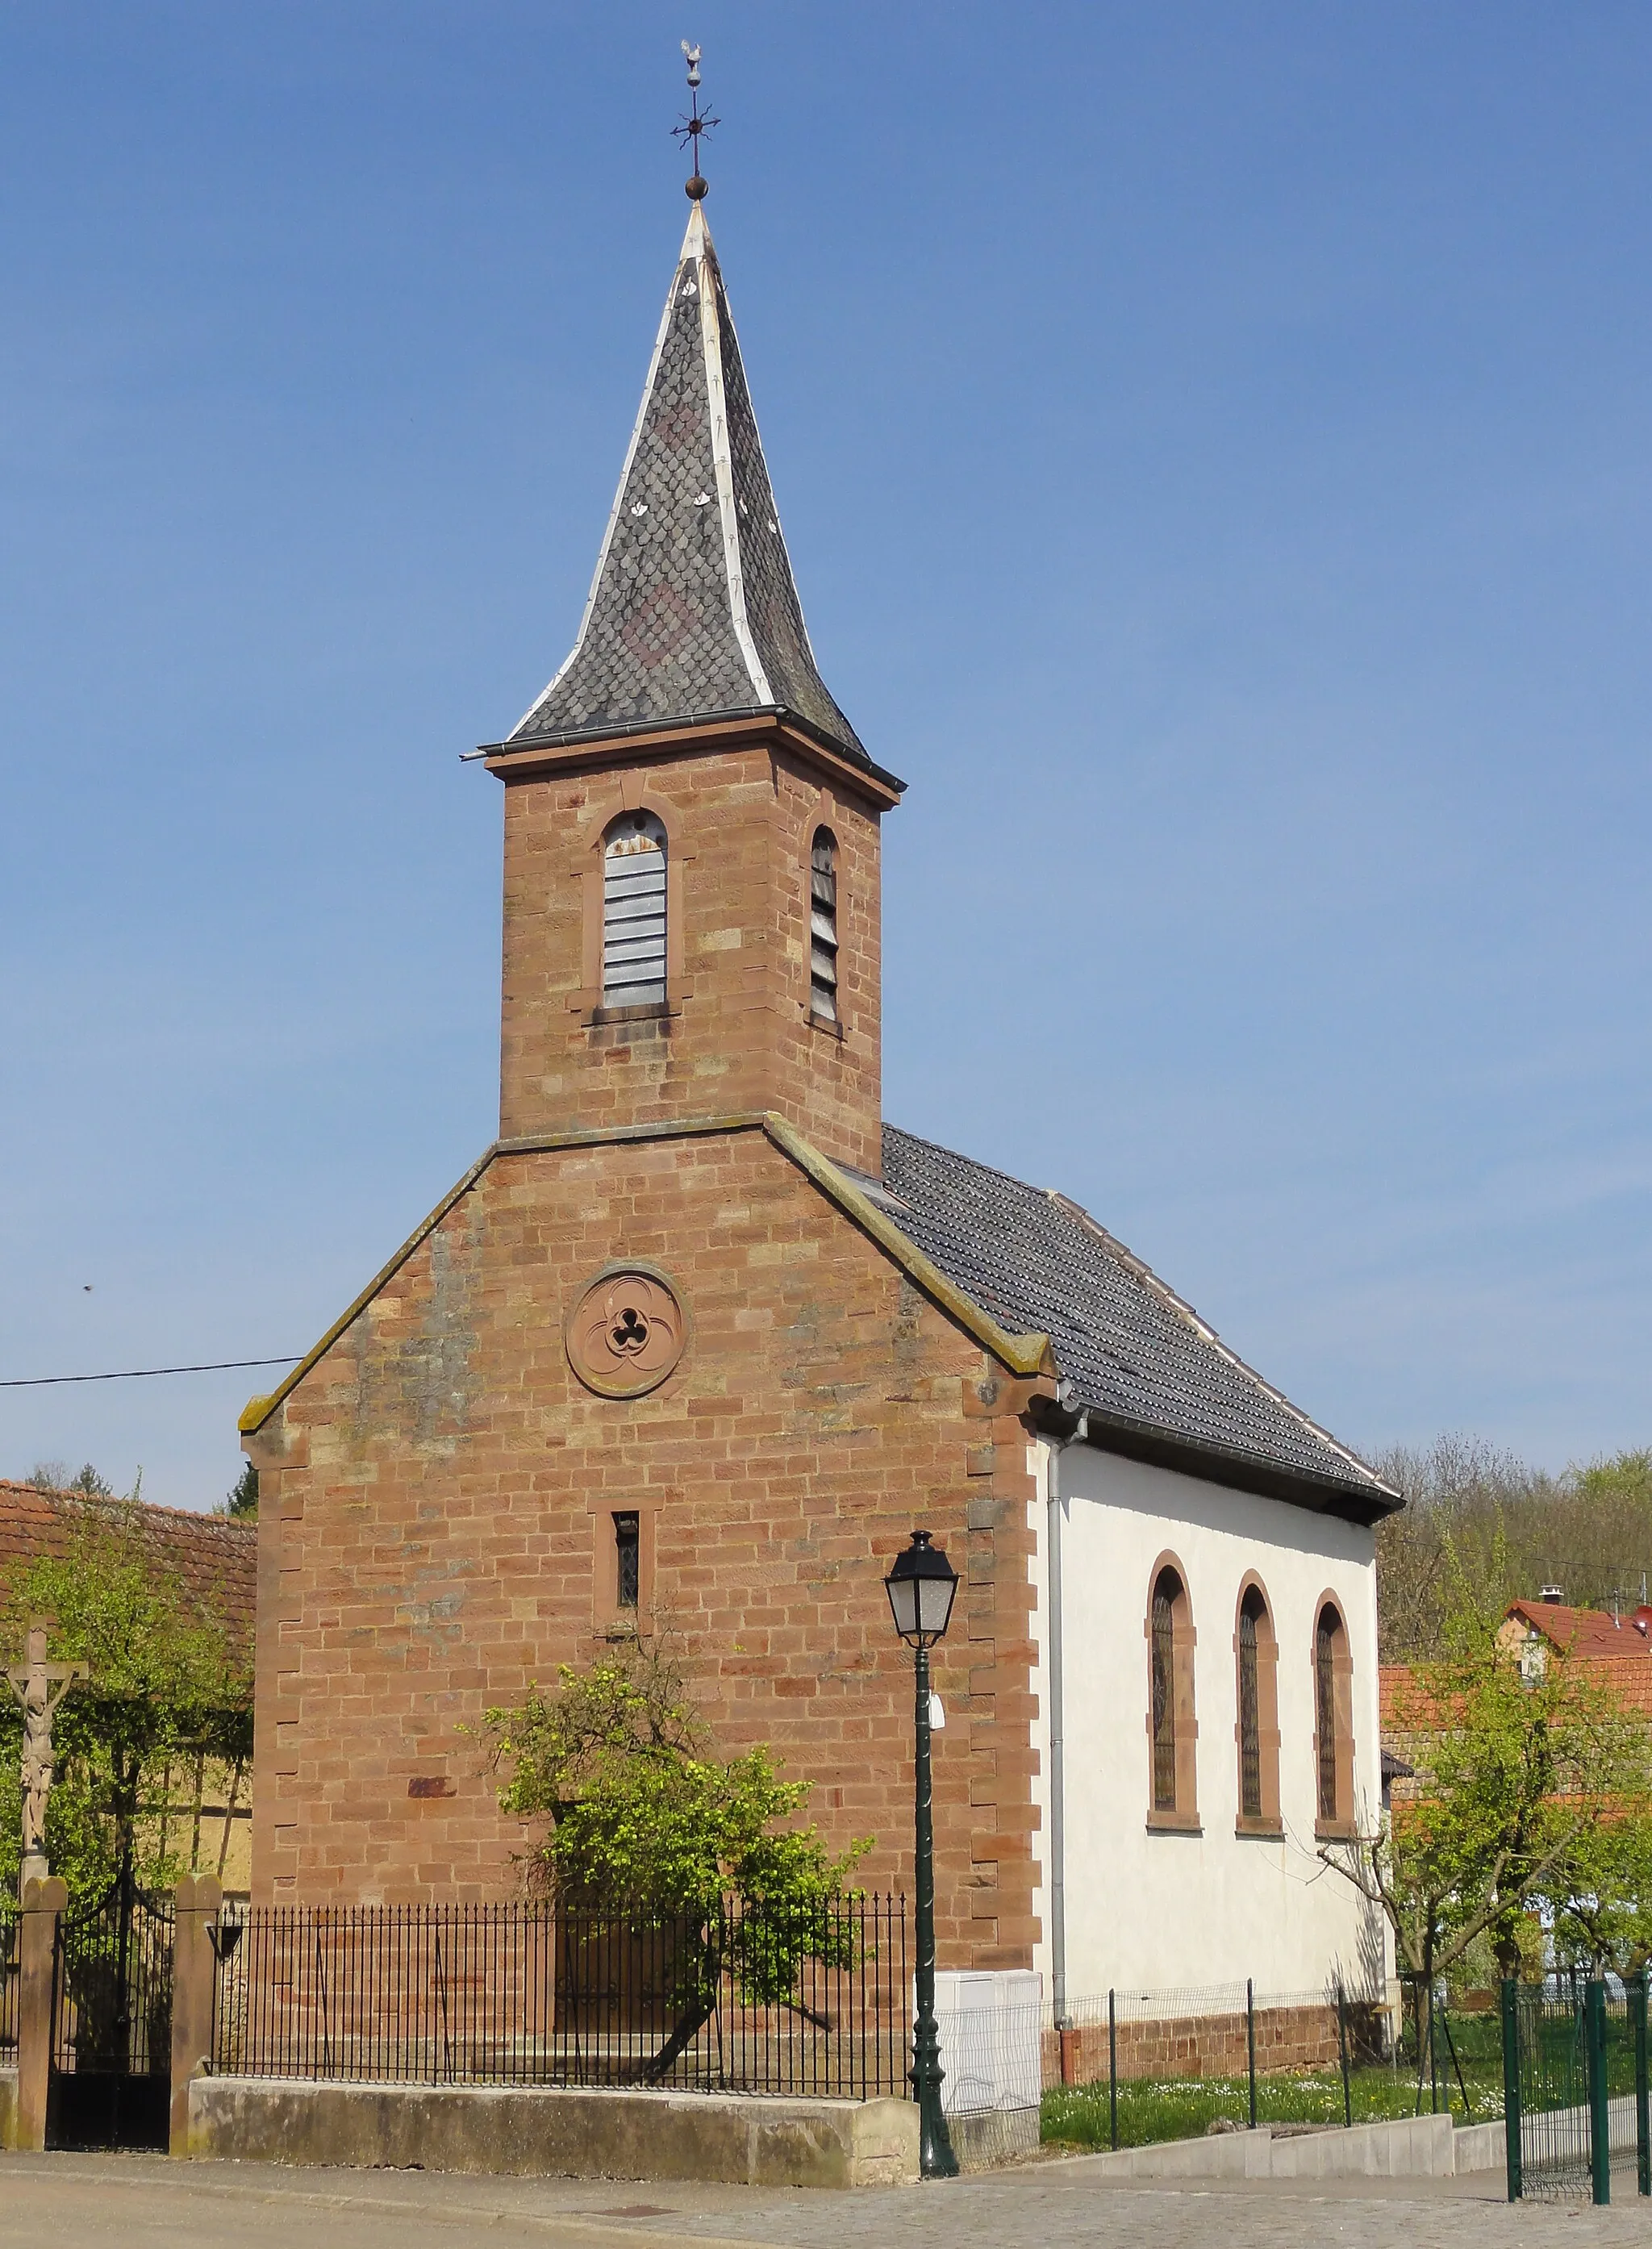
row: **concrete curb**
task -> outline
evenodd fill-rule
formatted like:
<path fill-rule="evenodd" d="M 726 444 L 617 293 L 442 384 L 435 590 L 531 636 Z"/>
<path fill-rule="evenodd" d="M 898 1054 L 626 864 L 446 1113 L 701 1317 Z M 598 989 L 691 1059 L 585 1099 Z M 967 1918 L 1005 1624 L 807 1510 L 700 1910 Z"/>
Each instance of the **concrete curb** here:
<path fill-rule="evenodd" d="M 1504 2170 L 1508 2156 L 1504 2120 L 1500 2118 L 1487 2123 L 1456 2128 L 1453 2142 L 1456 2171 L 1459 2175 Z"/>
<path fill-rule="evenodd" d="M 1437 2115 L 1352 2128 L 1275 2136 L 1270 2127 L 1070 2159 L 1074 2165 L 1092 2168 L 1098 2177 L 1151 2178 L 1304 2178 L 1353 2177 L 1450 2177 L 1456 2169 L 1453 2129 L 1449 2117 Z"/>
<path fill-rule="evenodd" d="M 537 2087 L 425 2087 L 197 2076 L 189 2087 L 188 2154 L 192 2157 L 270 2161 L 297 2165 L 410 2168 L 458 2173 L 624 2178 L 840 2189 L 905 2184 L 918 2178 L 919 2117 L 914 2103 L 890 2099 L 866 2101 Z"/>

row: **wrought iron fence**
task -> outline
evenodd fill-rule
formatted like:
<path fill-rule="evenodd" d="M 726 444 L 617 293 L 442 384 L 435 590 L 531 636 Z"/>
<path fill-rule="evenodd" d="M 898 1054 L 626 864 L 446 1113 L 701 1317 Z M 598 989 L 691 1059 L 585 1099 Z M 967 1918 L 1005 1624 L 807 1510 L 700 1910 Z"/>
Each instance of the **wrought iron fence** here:
<path fill-rule="evenodd" d="M 1394 2059 L 1396 2070 L 1415 2086 L 1414 2113 L 1447 2113 L 1463 2123 L 1494 2122 L 1502 2112 L 1502 2055 L 1497 2016 L 1481 1994 L 1476 2004 L 1449 2001 L 1444 1986 L 1431 1987 L 1421 1977 L 1401 1975 Z"/>
<path fill-rule="evenodd" d="M 169 1900 L 141 1889 L 125 1873 L 105 1895 L 79 1911 L 62 1915 L 57 1923 L 54 2005 L 51 2066 L 54 2073 L 88 2075 L 106 2073 L 133 2076 L 166 2074 L 170 2065 L 173 1915 Z"/>
<path fill-rule="evenodd" d="M 136 1885 L 127 1865 L 102 1899 L 57 1920 L 54 1954 L 48 2129 L 54 2145 L 77 2148 L 167 2145 L 176 1921 L 170 1902 Z"/>
<path fill-rule="evenodd" d="M 15 1915 L 0 1915 L 0 2056 L 15 2056 L 17 2041 L 18 1995 L 20 1981 L 19 1922 Z"/>
<path fill-rule="evenodd" d="M 1376 2060 L 1393 2061 L 1383 2001 L 1348 1992 L 1337 1984 L 1291 1991 L 1263 1991 L 1249 1979 L 1229 1984 L 1151 1990 L 1124 1988 L 1070 1999 L 1059 2025 L 1050 2003 L 1043 2009 L 1043 2067 L 1044 2087 L 1108 2085 L 1110 2092 L 1112 2144 L 1118 2145 L 1118 2087 L 1167 2081 L 1245 2082 L 1249 2120 L 1256 2122 L 1258 2077 L 1313 2072 L 1340 2074 L 1346 2112 L 1348 2074 Z M 1418 2094 L 1421 2106 L 1428 2102 L 1426 2087 Z"/>
<path fill-rule="evenodd" d="M 218 1930 L 213 2066 L 223 2074 L 403 2083 L 626 2085 L 868 2097 L 906 2093 L 911 2000 L 905 1898 L 855 1896 L 814 1908 L 802 1920 L 730 1902 L 713 1913 L 664 1914 L 609 1905 L 501 1904 L 248 1909 L 224 1915 Z"/>
<path fill-rule="evenodd" d="M 1643 1974 L 1624 1982 L 1615 1977 L 1586 1982 L 1552 1978 L 1545 1985 L 1503 1984 L 1501 2003 L 1508 2198 L 1610 2201 L 1614 2173 L 1621 2189 L 1652 2196 L 1652 2118 L 1649 2112 L 1647 1980 Z"/>

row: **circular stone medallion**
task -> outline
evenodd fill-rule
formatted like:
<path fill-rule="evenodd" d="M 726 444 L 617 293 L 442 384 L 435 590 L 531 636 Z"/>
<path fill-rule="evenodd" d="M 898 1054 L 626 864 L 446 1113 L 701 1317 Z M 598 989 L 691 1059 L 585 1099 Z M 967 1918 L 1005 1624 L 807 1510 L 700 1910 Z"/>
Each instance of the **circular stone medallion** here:
<path fill-rule="evenodd" d="M 686 1317 L 671 1285 L 661 1275 L 639 1268 L 615 1268 L 600 1274 L 577 1297 L 565 1327 L 567 1353 L 575 1372 L 589 1388 L 608 1398 L 643 1396 L 665 1380 L 678 1362 L 686 1339 Z"/>

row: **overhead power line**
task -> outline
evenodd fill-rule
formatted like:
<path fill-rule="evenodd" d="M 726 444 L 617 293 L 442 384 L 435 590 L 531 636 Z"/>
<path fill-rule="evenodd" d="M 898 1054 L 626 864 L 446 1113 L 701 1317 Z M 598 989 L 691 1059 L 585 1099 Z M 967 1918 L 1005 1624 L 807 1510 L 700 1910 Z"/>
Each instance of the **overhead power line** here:
<path fill-rule="evenodd" d="M 33 1378 L 0 1379 L 0 1388 L 46 1386 L 141 1379 L 296 1363 L 302 1354 L 286 1354 L 276 1357 L 148 1369 Z"/>

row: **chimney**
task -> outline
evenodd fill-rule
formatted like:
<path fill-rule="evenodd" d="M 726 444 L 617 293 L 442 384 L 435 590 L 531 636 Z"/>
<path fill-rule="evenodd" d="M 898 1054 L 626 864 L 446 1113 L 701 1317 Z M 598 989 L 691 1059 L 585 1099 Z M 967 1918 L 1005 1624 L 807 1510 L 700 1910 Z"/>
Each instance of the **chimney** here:
<path fill-rule="evenodd" d="M 1545 1605 L 1558 1606 L 1562 1605 L 1564 1599 L 1564 1589 L 1559 1585 L 1549 1584 L 1541 1587 L 1540 1599 Z"/>

